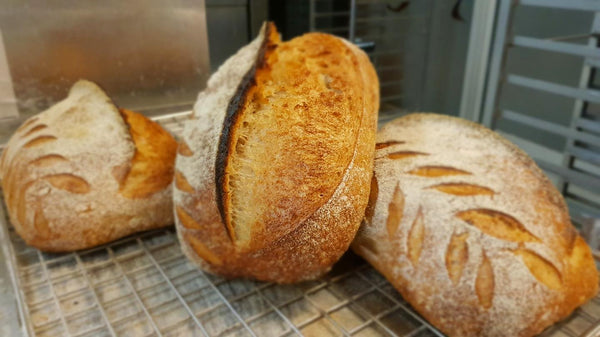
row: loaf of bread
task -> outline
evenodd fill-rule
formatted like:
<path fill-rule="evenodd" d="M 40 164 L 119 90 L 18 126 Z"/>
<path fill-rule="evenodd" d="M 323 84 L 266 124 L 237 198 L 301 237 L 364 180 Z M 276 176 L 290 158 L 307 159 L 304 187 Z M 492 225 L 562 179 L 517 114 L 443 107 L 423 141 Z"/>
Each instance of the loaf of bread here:
<path fill-rule="evenodd" d="M 367 203 L 372 172 L 379 93 L 376 74 L 366 54 L 348 42 L 330 35 L 312 33 L 281 43 L 274 24 L 265 24 L 257 38 L 226 61 L 209 80 L 207 89 L 199 95 L 192 118 L 185 125 L 176 160 L 174 199 L 177 230 L 184 252 L 204 270 L 228 277 L 245 277 L 284 283 L 316 278 L 330 269 L 331 265 L 347 250 L 362 220 Z"/>
<path fill-rule="evenodd" d="M 429 321 L 448 336 L 504 336 L 521 337 L 535 335 L 551 324 L 565 317 L 597 293 L 598 274 L 589 248 L 570 223 L 568 212 L 562 197 L 532 159 L 504 138 L 482 126 L 456 118 L 432 114 L 413 114 L 395 120 L 384 126 L 377 135 L 375 173 L 365 219 L 351 248 L 362 256 L 387 278 L 410 304 Z"/>
<path fill-rule="evenodd" d="M 45 111 L 28 119 L 14 134 L 4 150 L 0 164 L 3 191 L 10 219 L 17 233 L 29 244 L 42 250 L 56 252 L 82 249 L 108 242 L 135 232 L 173 224 L 171 183 L 177 143 L 171 135 L 154 122 L 140 114 L 126 110 L 119 110 L 99 87 L 90 82 L 81 80 L 72 87 L 67 98 Z"/>

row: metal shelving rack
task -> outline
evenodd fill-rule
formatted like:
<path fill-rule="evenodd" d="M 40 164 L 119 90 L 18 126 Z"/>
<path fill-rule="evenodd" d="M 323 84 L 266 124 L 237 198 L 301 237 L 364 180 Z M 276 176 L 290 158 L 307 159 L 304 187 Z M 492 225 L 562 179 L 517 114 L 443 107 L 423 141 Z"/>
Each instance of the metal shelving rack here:
<path fill-rule="evenodd" d="M 587 0 L 560 1 L 556 0 L 500 0 L 498 4 L 496 26 L 486 91 L 482 109 L 481 122 L 491 128 L 512 135 L 511 130 L 504 130 L 498 127 L 499 121 L 509 121 L 517 125 L 546 132 L 566 140 L 562 152 L 555 149 L 550 150 L 539 141 L 516 137 L 510 138 L 532 155 L 540 167 L 554 177 L 554 181 L 564 195 L 569 206 L 572 218 L 577 223 L 600 227 L 600 117 L 591 112 L 590 106 L 600 104 L 600 91 L 597 84 L 597 72 L 600 65 L 600 47 L 598 37 L 600 33 L 600 1 Z M 589 13 L 593 18 L 588 31 L 576 36 L 555 36 L 544 38 L 527 36 L 515 31 L 515 13 L 525 7 L 537 9 Z M 578 85 L 559 83 L 554 80 L 535 78 L 519 72 L 507 65 L 507 58 L 516 49 L 536 51 L 541 55 L 560 54 L 579 59 L 581 63 Z M 563 112 L 569 116 L 569 123 L 557 123 L 533 115 L 531 111 L 520 111 L 511 107 L 502 96 L 502 91 L 516 88 L 538 94 L 572 100 L 572 110 Z"/>

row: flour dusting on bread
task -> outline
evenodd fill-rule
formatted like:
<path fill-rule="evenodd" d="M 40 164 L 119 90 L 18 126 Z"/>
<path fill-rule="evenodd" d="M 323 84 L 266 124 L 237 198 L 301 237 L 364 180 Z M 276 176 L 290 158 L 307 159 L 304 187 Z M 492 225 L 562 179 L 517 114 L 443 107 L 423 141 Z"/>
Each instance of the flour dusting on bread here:
<path fill-rule="evenodd" d="M 91 82 L 81 80 L 73 86 L 67 98 L 25 122 L 10 140 L 3 155 L 2 174 L 2 184 L 11 219 L 17 231 L 28 243 L 45 250 L 60 251 L 79 249 L 102 243 L 136 231 L 168 224 L 170 220 L 170 192 L 167 188 L 146 198 L 133 200 L 119 195 L 120 182 L 130 170 L 136 147 L 131 137 L 130 131 L 116 107 L 101 89 Z"/>
<path fill-rule="evenodd" d="M 596 292 L 597 278 L 591 254 L 570 223 L 566 207 L 559 194 L 535 163 L 516 147 L 496 134 L 476 124 L 450 117 L 431 114 L 412 114 L 388 123 L 378 134 L 375 170 L 377 194 L 371 217 L 366 219 L 352 247 L 381 271 L 422 314 L 445 332 L 454 336 L 530 336 L 567 314 Z M 396 232 L 392 236 L 386 228 L 392 216 L 390 206 L 397 188 L 405 195 Z M 420 216 L 425 227 L 420 256 L 411 259 L 411 246 L 416 239 L 410 234 L 414 223 Z M 581 254 L 581 259 L 574 259 L 573 254 Z"/>
<path fill-rule="evenodd" d="M 368 185 L 372 172 L 378 91 L 376 75 L 366 55 L 356 47 L 330 35 L 313 33 L 285 42 L 280 41 L 274 25 L 266 23 L 257 39 L 229 59 L 209 81 L 208 88 L 198 96 L 193 118 L 186 124 L 176 163 L 180 185 L 174 188 L 177 232 L 186 255 L 206 270 L 229 277 L 243 276 L 279 282 L 290 282 L 315 278 L 328 270 L 347 248 L 360 222 L 368 194 Z"/>

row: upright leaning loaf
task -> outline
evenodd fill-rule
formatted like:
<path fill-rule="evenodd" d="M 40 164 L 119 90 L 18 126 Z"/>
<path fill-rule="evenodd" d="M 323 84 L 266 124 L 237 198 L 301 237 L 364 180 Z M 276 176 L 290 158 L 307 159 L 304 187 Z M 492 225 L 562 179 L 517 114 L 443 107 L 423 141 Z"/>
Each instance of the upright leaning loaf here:
<path fill-rule="evenodd" d="M 247 277 L 278 282 L 291 282 L 315 278 L 327 271 L 348 247 L 358 228 L 367 203 L 372 172 L 379 93 L 376 74 L 366 55 L 352 44 L 330 35 L 312 33 L 281 43 L 274 24 L 266 24 L 257 38 L 225 62 L 209 81 L 207 89 L 199 95 L 192 118 L 185 126 L 176 161 L 174 198 L 177 230 L 185 253 L 205 270 L 229 277 Z"/>

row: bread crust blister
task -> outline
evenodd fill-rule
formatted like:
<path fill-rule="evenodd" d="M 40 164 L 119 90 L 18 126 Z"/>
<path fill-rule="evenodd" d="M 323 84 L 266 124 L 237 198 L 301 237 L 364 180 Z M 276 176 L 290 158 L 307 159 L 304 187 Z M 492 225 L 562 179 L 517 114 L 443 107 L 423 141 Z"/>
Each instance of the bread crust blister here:
<path fill-rule="evenodd" d="M 185 125 L 176 163 L 175 204 L 176 224 L 184 252 L 205 270 L 228 277 L 247 277 L 279 282 L 291 282 L 315 278 L 326 272 L 348 247 L 358 227 L 365 208 L 372 171 L 378 100 L 378 84 L 376 75 L 366 55 L 353 45 L 331 35 L 311 33 L 282 44 L 273 24 L 265 24 L 258 38 L 224 63 L 209 81 L 207 89 L 198 96 L 192 119 Z"/>
<path fill-rule="evenodd" d="M 453 117 L 433 114 L 411 114 L 388 123 L 378 132 L 374 181 L 366 218 L 352 245 L 353 250 L 366 259 L 394 285 L 408 302 L 428 320 L 449 336 L 533 336 L 570 313 L 597 293 L 598 275 L 589 248 L 570 223 L 568 212 L 562 197 L 532 159 L 501 136 L 479 125 Z"/>
<path fill-rule="evenodd" d="M 16 231 L 28 244 L 43 250 L 56 252 L 82 249 L 108 242 L 135 232 L 168 225 L 172 223 L 171 181 L 176 147 L 176 142 L 168 133 L 155 123 L 136 113 L 128 111 L 121 112 L 98 86 L 88 81 L 80 80 L 72 87 L 67 98 L 45 111 L 27 120 L 12 136 L 3 153 L 0 167 L 4 195 L 10 219 Z M 148 180 L 156 182 L 147 185 Z"/>

